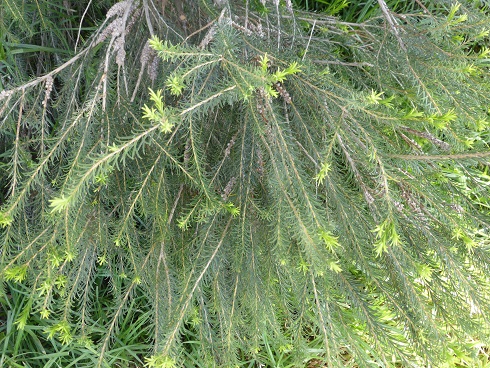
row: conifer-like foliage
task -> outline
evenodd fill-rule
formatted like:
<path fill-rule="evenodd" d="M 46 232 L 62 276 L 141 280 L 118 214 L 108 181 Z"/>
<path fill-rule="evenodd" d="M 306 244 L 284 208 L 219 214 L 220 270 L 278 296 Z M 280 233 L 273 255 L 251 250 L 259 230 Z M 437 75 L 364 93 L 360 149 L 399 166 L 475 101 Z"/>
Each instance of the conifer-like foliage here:
<path fill-rule="evenodd" d="M 480 366 L 489 332 L 489 110 L 490 106 L 488 20 L 484 4 L 465 2 L 417 1 L 406 14 L 397 14 L 382 0 L 369 19 L 359 24 L 294 8 L 291 1 L 187 1 L 127 0 L 108 6 L 104 21 L 86 25 L 94 11 L 90 2 L 74 26 L 72 54 L 50 61 L 52 67 L 30 72 L 31 78 L 2 77 L 0 97 L 0 162 L 2 190 L 0 213 L 0 275 L 3 285 L 2 364 L 111 367 L 145 363 L 148 367 L 213 366 L 283 366 L 277 357 L 287 354 L 291 367 L 325 363 L 329 367 Z M 21 1 L 7 0 L 6 16 L 17 21 Z M 12 54 L 5 68 L 21 62 Z M 43 349 L 52 349 L 54 355 L 42 356 Z"/>

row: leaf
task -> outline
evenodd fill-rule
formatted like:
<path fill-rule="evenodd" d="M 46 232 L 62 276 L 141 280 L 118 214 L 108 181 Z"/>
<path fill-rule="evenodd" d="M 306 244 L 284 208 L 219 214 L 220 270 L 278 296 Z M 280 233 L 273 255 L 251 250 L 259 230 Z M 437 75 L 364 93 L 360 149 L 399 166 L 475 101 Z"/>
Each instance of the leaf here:
<path fill-rule="evenodd" d="M 4 276 L 6 281 L 14 281 L 18 283 L 20 283 L 25 280 L 25 279 L 27 275 L 28 266 L 29 265 L 25 264 L 24 265 L 12 266 L 4 270 L 3 273 Z"/>
<path fill-rule="evenodd" d="M 42 309 L 40 312 L 41 319 L 48 319 L 51 313 L 48 309 Z"/>
<path fill-rule="evenodd" d="M 17 327 L 18 330 L 24 330 L 24 329 L 27 324 L 28 319 L 30 315 L 32 306 L 32 298 L 30 298 L 21 312 L 14 322 L 14 323 Z"/>
<path fill-rule="evenodd" d="M 260 56 L 260 65 L 263 72 L 266 72 L 269 66 L 270 60 L 267 55 L 267 53 L 266 53 L 262 56 Z"/>
<path fill-rule="evenodd" d="M 372 89 L 370 95 L 367 96 L 366 99 L 369 104 L 373 104 L 376 105 L 380 103 L 383 99 L 382 97 L 384 93 L 385 92 L 381 92 L 377 93 L 373 90 Z"/>
<path fill-rule="evenodd" d="M 12 216 L 9 214 L 4 212 L 0 212 L 0 227 L 4 228 L 9 226 L 12 224 L 13 220 Z"/>
<path fill-rule="evenodd" d="M 0 61 L 2 61 L 6 60 L 6 53 L 4 48 L 3 45 L 2 41 L 0 41 Z"/>
<path fill-rule="evenodd" d="M 318 173 L 314 178 L 317 183 L 323 184 L 324 181 L 331 169 L 331 164 L 327 162 L 323 162 Z"/>
<path fill-rule="evenodd" d="M 386 241 L 385 241 L 381 239 L 374 243 L 374 247 L 375 253 L 377 258 L 381 257 L 382 254 L 388 251 L 388 245 Z"/>
<path fill-rule="evenodd" d="M 151 47 L 156 51 L 163 51 L 164 47 L 163 43 L 159 38 L 158 36 L 154 35 L 148 40 L 150 47 Z"/>
<path fill-rule="evenodd" d="M 178 75 L 174 75 L 170 77 L 166 81 L 165 85 L 169 88 L 172 95 L 179 96 L 181 95 L 185 86 L 184 83 L 183 79 L 179 76 Z"/>
<path fill-rule="evenodd" d="M 340 273 L 342 270 L 342 269 L 339 265 L 339 261 L 333 261 L 329 262 L 329 269 L 334 272 L 336 273 Z"/>
<path fill-rule="evenodd" d="M 430 266 L 426 264 L 417 264 L 416 268 L 418 274 L 421 279 L 427 282 L 430 282 L 432 279 L 433 268 Z"/>
<path fill-rule="evenodd" d="M 454 19 L 455 15 L 458 11 L 460 9 L 461 5 L 460 3 L 454 3 L 451 7 L 447 17 L 448 22 L 450 22 Z"/>
<path fill-rule="evenodd" d="M 226 202 L 228 203 L 223 204 L 224 209 L 234 217 L 237 217 L 240 213 L 240 209 L 236 207 L 233 203 L 230 202 Z"/>
<path fill-rule="evenodd" d="M 63 195 L 60 197 L 51 199 L 50 201 L 50 205 L 51 209 L 50 213 L 61 212 L 68 208 L 72 200 L 71 196 L 66 197 Z"/>
<path fill-rule="evenodd" d="M 319 234 L 321 238 L 324 242 L 328 250 L 330 250 L 332 253 L 335 249 L 340 247 L 340 245 L 338 241 L 338 237 L 335 237 L 330 231 L 326 231 L 320 228 L 319 233 Z"/>
<path fill-rule="evenodd" d="M 174 368 L 178 365 L 176 365 L 176 361 L 171 358 L 167 356 L 157 355 L 153 355 L 155 356 L 147 357 L 145 359 L 147 368 Z"/>
<path fill-rule="evenodd" d="M 274 83 L 279 82 L 283 82 L 285 81 L 287 76 L 295 74 L 301 71 L 297 62 L 292 62 L 287 68 L 283 70 L 279 69 L 273 74 L 273 81 Z"/>
<path fill-rule="evenodd" d="M 156 92 L 149 88 L 150 100 L 153 101 L 156 108 L 160 113 L 163 112 L 164 106 L 163 98 L 162 93 L 163 91 L 160 89 L 159 88 Z"/>
<path fill-rule="evenodd" d="M 47 334 L 49 339 L 53 338 L 57 335 L 59 341 L 64 345 L 68 345 L 73 339 L 73 337 L 71 333 L 71 328 L 69 322 L 65 320 L 59 322 L 52 326 L 48 327 L 45 331 Z"/>
<path fill-rule="evenodd" d="M 374 244 L 375 251 L 376 257 L 380 257 L 383 253 L 387 251 L 389 246 L 399 246 L 401 243 L 400 236 L 396 230 L 395 223 L 391 218 L 386 218 L 383 222 L 376 227 L 372 232 L 375 232 L 377 240 Z"/>
<path fill-rule="evenodd" d="M 159 115 L 157 113 L 156 109 L 152 107 L 151 108 L 149 107 L 145 104 L 142 109 L 144 113 L 142 117 L 151 121 L 156 121 L 159 119 Z M 113 147 L 112 152 L 116 151 L 119 148 L 116 146 Z"/>
<path fill-rule="evenodd" d="M 454 110 L 450 108 L 446 113 L 442 114 L 434 114 L 427 116 L 427 118 L 428 122 L 436 128 L 439 129 L 446 129 L 448 124 L 456 120 L 457 116 Z"/>
<path fill-rule="evenodd" d="M 402 119 L 410 120 L 413 119 L 418 119 L 423 117 L 425 113 L 417 111 L 417 109 L 413 108 L 403 116 L 402 115 Z"/>
<path fill-rule="evenodd" d="M 301 70 L 299 64 L 295 61 L 294 61 L 285 69 L 286 75 L 293 75 L 298 73 L 302 71 Z"/>

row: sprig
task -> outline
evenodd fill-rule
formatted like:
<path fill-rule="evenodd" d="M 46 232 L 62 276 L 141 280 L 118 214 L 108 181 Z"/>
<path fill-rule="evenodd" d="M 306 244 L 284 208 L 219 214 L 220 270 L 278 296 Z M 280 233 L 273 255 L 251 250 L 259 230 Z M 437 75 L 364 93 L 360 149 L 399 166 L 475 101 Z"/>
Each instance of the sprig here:
<path fill-rule="evenodd" d="M 0 227 L 4 228 L 9 226 L 12 224 L 13 220 L 12 216 L 9 214 L 4 212 L 0 212 Z"/>
<path fill-rule="evenodd" d="M 145 104 L 142 109 L 144 113 L 142 117 L 151 121 L 152 122 L 160 124 L 160 128 L 163 133 L 167 133 L 171 132 L 175 124 L 173 115 L 170 109 L 164 107 L 164 103 L 161 89 L 157 90 L 156 92 L 149 88 L 150 99 L 154 104 L 151 108 Z"/>
<path fill-rule="evenodd" d="M 285 81 L 287 76 L 293 75 L 298 73 L 302 71 L 301 70 L 297 62 L 293 62 L 285 69 L 279 69 L 272 75 L 272 79 L 274 83 L 279 82 L 283 82 Z"/>
<path fill-rule="evenodd" d="M 4 277 L 6 281 L 13 281 L 19 283 L 20 283 L 25 280 L 25 279 L 27 275 L 28 267 L 27 263 L 22 265 L 12 266 L 8 268 L 3 271 Z"/>
<path fill-rule="evenodd" d="M 376 257 L 380 257 L 384 252 L 387 252 L 390 246 L 397 246 L 401 244 L 401 240 L 399 235 L 396 229 L 395 222 L 391 218 L 387 218 L 372 231 L 372 232 L 376 233 L 376 237 L 377 241 L 374 243 L 375 249 Z"/>
<path fill-rule="evenodd" d="M 64 195 L 59 196 L 61 197 L 56 197 L 50 200 L 50 205 L 51 209 L 50 213 L 56 213 L 56 212 L 60 213 L 66 209 L 71 203 L 73 198 L 70 196 L 65 197 Z"/>

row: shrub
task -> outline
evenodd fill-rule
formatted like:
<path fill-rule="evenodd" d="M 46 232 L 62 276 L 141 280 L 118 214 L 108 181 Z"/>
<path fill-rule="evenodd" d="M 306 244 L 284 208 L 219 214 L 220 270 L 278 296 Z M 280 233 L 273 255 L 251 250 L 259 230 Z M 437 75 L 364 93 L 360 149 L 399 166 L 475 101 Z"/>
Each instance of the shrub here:
<path fill-rule="evenodd" d="M 225 1 L 128 1 L 117 2 L 73 56 L 19 86 L 7 86 L 0 94 L 0 135 L 4 144 L 2 163 L 5 202 L 0 209 L 2 278 L 6 285 L 2 305 L 15 308 L 15 319 L 2 331 L 4 340 L 38 320 L 44 330 L 28 329 L 33 342 L 20 350 L 32 366 L 49 364 L 114 366 L 145 361 L 149 367 L 254 365 L 287 353 L 290 366 L 305 364 L 313 356 L 331 366 L 406 366 L 475 364 L 488 336 L 488 124 L 488 16 L 469 2 L 449 6 L 434 2 L 437 12 L 395 14 L 380 0 L 378 14 L 361 23 L 346 22 L 332 16 L 293 9 L 291 2 Z M 2 360 L 19 365 L 10 348 L 4 348 Z M 45 346 L 65 352 L 49 357 L 39 357 Z M 8 301 L 22 294 L 18 304 Z"/>

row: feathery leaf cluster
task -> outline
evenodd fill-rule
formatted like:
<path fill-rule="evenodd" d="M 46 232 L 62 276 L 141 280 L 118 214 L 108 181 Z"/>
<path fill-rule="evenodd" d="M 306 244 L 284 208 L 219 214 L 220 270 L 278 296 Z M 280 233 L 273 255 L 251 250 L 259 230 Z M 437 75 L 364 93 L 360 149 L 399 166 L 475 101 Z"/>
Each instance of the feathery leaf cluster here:
<path fill-rule="evenodd" d="M 82 364 L 106 368 L 120 363 L 117 359 L 145 362 L 150 367 L 194 366 L 189 351 L 199 355 L 200 365 L 230 367 L 260 360 L 262 350 L 272 345 L 302 366 L 311 358 L 307 346 L 316 339 L 322 343 L 317 357 L 333 367 L 358 366 L 388 367 L 456 364 L 455 356 L 478 354 L 457 341 L 488 341 L 490 329 L 488 144 L 490 94 L 487 41 L 488 16 L 469 1 L 445 8 L 442 0 L 437 13 L 395 14 L 381 0 L 382 13 L 362 23 L 351 23 L 326 15 L 294 10 L 289 1 L 237 2 L 182 2 L 172 2 L 176 12 L 170 15 L 167 2 L 126 0 L 111 6 L 106 18 L 73 56 L 30 81 L 0 91 L 0 124 L 3 200 L 0 210 L 0 277 L 5 286 L 2 303 L 19 309 L 11 328 L 23 331 L 36 318 L 43 327 L 44 340 L 71 355 Z M 127 343 L 140 353 L 116 358 L 122 329 Z M 25 293 L 24 305 L 8 298 Z"/>

